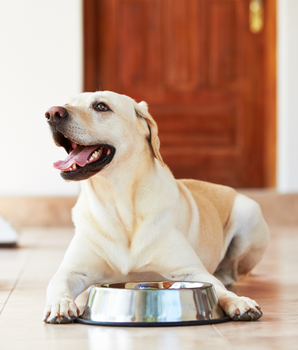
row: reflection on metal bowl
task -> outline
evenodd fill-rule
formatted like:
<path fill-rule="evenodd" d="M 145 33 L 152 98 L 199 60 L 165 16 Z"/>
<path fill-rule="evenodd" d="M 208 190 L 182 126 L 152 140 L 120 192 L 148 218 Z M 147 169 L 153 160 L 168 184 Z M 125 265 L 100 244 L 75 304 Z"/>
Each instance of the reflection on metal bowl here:
<path fill-rule="evenodd" d="M 121 326 L 174 326 L 217 323 L 229 321 L 230 317 L 226 316 L 219 304 L 213 285 L 208 283 L 194 282 L 182 282 L 165 281 L 161 282 L 127 282 L 98 284 L 91 287 L 89 296 L 83 313 L 77 321 L 81 323 L 98 325 Z"/>

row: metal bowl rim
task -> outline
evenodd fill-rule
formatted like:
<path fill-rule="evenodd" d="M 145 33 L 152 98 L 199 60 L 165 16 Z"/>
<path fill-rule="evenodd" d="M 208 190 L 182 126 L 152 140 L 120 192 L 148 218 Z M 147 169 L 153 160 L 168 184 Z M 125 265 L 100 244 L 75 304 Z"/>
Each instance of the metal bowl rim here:
<path fill-rule="evenodd" d="M 205 282 L 195 281 L 169 281 L 163 280 L 165 281 L 133 281 L 121 282 L 101 283 L 97 283 L 93 285 L 92 285 L 91 289 L 95 288 L 98 289 L 102 289 L 106 291 L 108 290 L 113 291 L 111 290 L 131 291 L 142 292 L 161 291 L 165 292 L 166 291 L 181 291 L 179 292 L 190 290 L 195 290 L 195 291 L 208 289 L 213 287 L 213 284 Z M 160 288 L 152 289 L 148 288 L 148 289 L 125 288 L 111 287 L 108 285 L 117 284 L 129 284 L 127 283 L 138 285 L 136 284 L 157 283 L 166 283 L 164 282 L 183 283 L 187 283 L 192 284 L 199 283 L 203 285 L 200 287 L 182 288 L 164 289 Z"/>

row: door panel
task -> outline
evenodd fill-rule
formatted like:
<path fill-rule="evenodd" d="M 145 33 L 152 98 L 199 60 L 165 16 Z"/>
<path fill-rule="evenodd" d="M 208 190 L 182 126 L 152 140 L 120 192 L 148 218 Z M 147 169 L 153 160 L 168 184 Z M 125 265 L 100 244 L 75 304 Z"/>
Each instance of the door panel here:
<path fill-rule="evenodd" d="M 249 0 L 105 0 L 97 1 L 85 0 L 85 19 L 93 16 L 92 23 L 97 23 L 93 27 L 93 57 L 94 75 L 85 86 L 86 90 L 102 89 L 127 94 L 138 101 L 145 100 L 149 105 L 150 112 L 158 124 L 162 156 L 176 177 L 196 178 L 238 187 L 260 187 L 265 185 L 264 157 L 265 73 L 264 46 L 266 37 L 264 33 L 252 34 L 249 30 Z M 90 42 L 86 47 L 90 49 Z"/>
<path fill-rule="evenodd" d="M 237 19 L 237 10 L 239 6 L 237 5 L 236 1 L 220 1 L 206 0 L 205 5 L 204 18 L 207 18 L 205 39 L 207 58 L 205 62 L 208 74 L 207 81 L 208 86 L 213 88 L 220 87 L 227 87 L 237 83 L 239 76 L 237 69 L 237 58 L 239 43 L 238 44 L 241 21 L 243 14 L 239 13 Z M 239 12 L 243 12 L 243 8 L 239 8 Z"/>
<path fill-rule="evenodd" d="M 200 29 L 199 22 L 197 17 L 199 13 L 200 4 L 197 0 L 177 1 L 166 0 L 162 2 L 160 10 L 162 19 L 161 26 L 161 60 L 161 79 L 160 84 L 166 89 L 172 91 L 191 91 L 197 88 L 201 77 L 200 70 L 200 44 L 199 46 L 200 37 L 199 33 Z"/>
<path fill-rule="evenodd" d="M 121 28 L 116 38 L 117 42 L 117 55 L 119 55 L 116 65 L 119 79 L 117 88 L 133 91 L 134 90 L 155 88 L 157 84 L 157 65 L 153 63 L 155 60 L 155 53 L 159 51 L 158 34 L 158 24 L 155 15 L 156 6 L 158 1 L 124 1 L 119 3 L 119 11 L 117 20 Z M 150 31 L 146 30 L 150 27 Z"/>

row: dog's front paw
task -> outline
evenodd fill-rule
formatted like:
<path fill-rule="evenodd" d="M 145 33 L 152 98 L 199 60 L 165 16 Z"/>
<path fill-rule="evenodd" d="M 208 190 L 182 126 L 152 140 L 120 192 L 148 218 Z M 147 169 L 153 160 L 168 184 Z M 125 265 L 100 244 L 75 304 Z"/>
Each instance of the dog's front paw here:
<path fill-rule="evenodd" d="M 245 297 L 236 297 L 230 299 L 223 302 L 222 306 L 225 312 L 231 317 L 233 321 L 255 321 L 259 319 L 263 314 L 259 305 L 253 300 L 249 298 Z"/>
<path fill-rule="evenodd" d="M 43 321 L 46 323 L 57 324 L 72 323 L 79 315 L 79 310 L 74 301 L 67 299 L 62 299 L 62 300 L 55 302 L 50 303 L 46 305 L 44 312 Z"/>

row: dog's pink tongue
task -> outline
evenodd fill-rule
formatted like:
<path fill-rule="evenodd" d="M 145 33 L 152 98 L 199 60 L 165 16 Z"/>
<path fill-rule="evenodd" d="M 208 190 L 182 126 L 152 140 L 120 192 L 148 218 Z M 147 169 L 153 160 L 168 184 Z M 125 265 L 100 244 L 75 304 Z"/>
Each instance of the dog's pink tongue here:
<path fill-rule="evenodd" d="M 82 167 L 86 165 L 89 156 L 99 147 L 98 145 L 94 146 L 87 147 L 81 146 L 78 145 L 74 150 L 69 153 L 65 160 L 61 160 L 56 162 L 53 164 L 54 168 L 61 170 L 66 170 L 72 166 L 74 164 L 76 164 Z"/>

